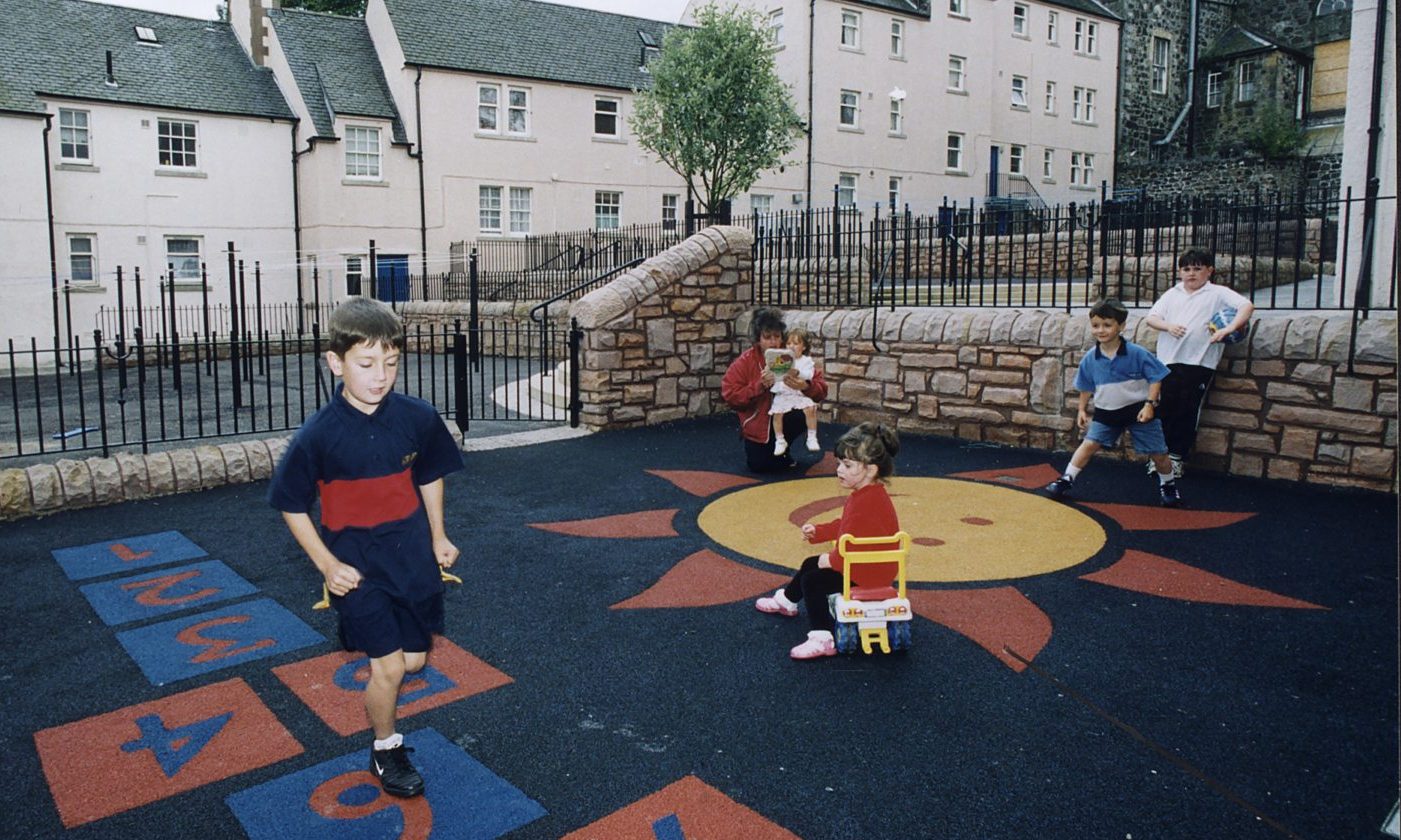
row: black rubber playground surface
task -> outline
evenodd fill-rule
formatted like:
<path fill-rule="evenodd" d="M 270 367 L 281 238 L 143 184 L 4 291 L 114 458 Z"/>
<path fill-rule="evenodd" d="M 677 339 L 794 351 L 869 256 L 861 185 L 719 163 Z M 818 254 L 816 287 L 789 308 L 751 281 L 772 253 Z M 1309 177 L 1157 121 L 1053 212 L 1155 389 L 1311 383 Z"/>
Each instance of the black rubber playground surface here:
<path fill-rule="evenodd" d="M 794 523 L 834 517 L 841 498 L 828 462 L 811 455 L 793 474 L 757 482 L 744 474 L 732 420 L 719 418 L 467 455 L 468 469 L 448 481 L 449 531 L 464 552 L 448 597 L 448 629 L 422 678 L 406 686 L 400 726 L 428 783 L 426 800 L 390 801 L 367 781 L 365 723 L 357 698 L 363 663 L 337 649 L 333 615 L 313 609 L 320 582 L 254 484 L 9 523 L 0 528 L 5 620 L 0 673 L 7 783 L 0 787 L 0 836 L 22 838 L 430 837 L 437 838 L 1166 838 L 1375 837 L 1398 796 L 1396 497 L 1194 474 L 1183 481 L 1187 510 L 1162 511 L 1140 465 L 1097 460 L 1064 504 L 1034 493 L 1067 456 L 906 436 L 891 494 L 917 544 L 910 561 L 914 643 L 909 652 L 792 663 L 786 651 L 804 637 L 805 621 L 758 614 L 750 605 L 806 554 Z"/>

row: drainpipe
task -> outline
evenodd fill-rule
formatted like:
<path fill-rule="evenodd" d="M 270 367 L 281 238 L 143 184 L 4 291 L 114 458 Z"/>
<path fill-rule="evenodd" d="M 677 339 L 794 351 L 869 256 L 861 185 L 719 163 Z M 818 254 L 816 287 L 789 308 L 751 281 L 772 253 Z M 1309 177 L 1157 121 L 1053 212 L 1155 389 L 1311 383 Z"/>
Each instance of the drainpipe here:
<path fill-rule="evenodd" d="M 1166 135 L 1160 139 L 1152 141 L 1153 146 L 1164 147 L 1171 143 L 1185 118 L 1191 117 L 1188 126 L 1186 146 L 1189 157 L 1194 155 L 1195 131 L 1195 119 L 1193 109 L 1193 104 L 1195 97 L 1195 79 L 1197 51 L 1198 0 L 1191 0 L 1189 14 L 1188 47 L 1187 96 L 1183 106 Z"/>
<path fill-rule="evenodd" d="M 310 144 L 307 150 L 299 151 L 297 147 L 297 133 L 300 120 L 295 118 L 291 124 L 291 141 L 292 153 L 291 157 L 292 173 L 294 228 L 294 253 L 297 293 L 297 321 L 299 334 L 304 332 L 304 299 L 302 261 L 302 251 L 299 188 L 299 157 L 310 150 Z"/>
<path fill-rule="evenodd" d="M 55 341 L 60 334 L 59 311 L 59 292 L 58 288 L 54 206 L 53 195 L 49 138 L 52 128 L 52 115 L 45 113 L 45 124 L 42 134 L 44 154 L 44 165 L 46 196 L 47 224 L 51 277 L 52 301 L 52 315 Z"/>
<path fill-rule="evenodd" d="M 420 88 L 422 75 L 422 66 L 418 65 L 414 83 L 416 138 L 417 151 L 409 153 L 412 158 L 416 159 L 418 167 L 420 224 L 421 272 L 426 285 L 428 272 L 427 260 L 426 223 L 426 205 L 421 96 Z"/>
<path fill-rule="evenodd" d="M 1363 213 L 1363 247 L 1356 291 L 1355 308 L 1364 311 L 1370 310 L 1376 221 L 1376 208 L 1380 183 L 1378 172 L 1378 150 L 1381 131 L 1382 90 L 1384 78 L 1383 63 L 1386 33 L 1385 24 L 1387 5 L 1386 0 L 1377 0 L 1375 24 L 1371 98 L 1369 119 L 1364 208 Z"/>
<path fill-rule="evenodd" d="M 806 146 L 807 144 L 806 165 L 806 207 L 810 210 L 812 206 L 813 184 L 813 144 L 815 113 L 813 109 L 814 101 L 814 59 L 815 37 L 815 10 L 816 0 L 810 0 L 809 11 L 809 35 L 807 79 L 807 101 L 808 113 Z"/>

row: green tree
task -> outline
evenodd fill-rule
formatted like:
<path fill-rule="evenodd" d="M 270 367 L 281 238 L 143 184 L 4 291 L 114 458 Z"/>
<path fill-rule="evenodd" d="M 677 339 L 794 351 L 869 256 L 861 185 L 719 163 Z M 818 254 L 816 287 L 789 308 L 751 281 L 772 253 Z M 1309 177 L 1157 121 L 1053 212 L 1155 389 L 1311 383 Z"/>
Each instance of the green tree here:
<path fill-rule="evenodd" d="M 709 213 L 721 201 L 747 191 L 761 172 L 778 167 L 803 131 L 790 94 L 777 75 L 768 36 L 756 12 L 703 6 L 696 14 L 696 27 L 676 27 L 667 33 L 659 55 L 646 65 L 653 82 L 651 88 L 637 92 L 630 124 L 641 145 L 680 175 Z"/>
<path fill-rule="evenodd" d="M 1271 103 L 1261 107 L 1246 132 L 1245 143 L 1248 149 L 1269 160 L 1279 160 L 1293 156 L 1302 146 L 1304 141 L 1303 131 L 1291 112 L 1279 104 Z"/>
<path fill-rule="evenodd" d="M 284 0 L 282 8 L 299 8 L 317 12 L 325 12 L 354 17 L 362 17 L 365 9 L 365 0 Z"/>

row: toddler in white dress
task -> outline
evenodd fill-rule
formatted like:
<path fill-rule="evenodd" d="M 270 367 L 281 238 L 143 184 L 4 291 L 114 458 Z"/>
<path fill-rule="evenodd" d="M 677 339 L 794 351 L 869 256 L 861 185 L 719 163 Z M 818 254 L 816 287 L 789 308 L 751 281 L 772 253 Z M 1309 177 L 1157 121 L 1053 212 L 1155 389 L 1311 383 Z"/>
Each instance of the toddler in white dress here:
<path fill-rule="evenodd" d="M 774 455 L 783 455 L 788 447 L 783 428 L 783 417 L 788 411 L 801 410 L 805 415 L 807 432 L 806 447 L 811 452 L 821 451 L 817 433 L 816 404 L 799 390 L 791 387 L 780 376 L 769 390 L 774 395 L 770 409 L 775 441 Z M 808 354 L 810 339 L 809 332 L 799 326 L 787 331 L 786 345 L 793 359 L 792 368 L 804 382 L 811 382 L 815 367 L 812 357 Z"/>

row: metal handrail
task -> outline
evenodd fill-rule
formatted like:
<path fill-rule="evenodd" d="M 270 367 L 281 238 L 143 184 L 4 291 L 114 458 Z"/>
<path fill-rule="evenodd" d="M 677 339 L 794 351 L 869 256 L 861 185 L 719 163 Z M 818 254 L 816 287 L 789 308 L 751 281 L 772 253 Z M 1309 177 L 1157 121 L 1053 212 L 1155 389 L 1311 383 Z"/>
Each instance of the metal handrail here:
<path fill-rule="evenodd" d="M 540 324 L 541 320 L 538 314 L 541 310 L 548 310 L 549 306 L 567 298 L 595 284 L 610 278 L 614 275 L 640 265 L 648 257 L 638 257 L 626 263 L 615 267 L 583 283 L 579 284 L 536 305 L 529 310 L 529 315 L 533 322 Z"/>

